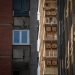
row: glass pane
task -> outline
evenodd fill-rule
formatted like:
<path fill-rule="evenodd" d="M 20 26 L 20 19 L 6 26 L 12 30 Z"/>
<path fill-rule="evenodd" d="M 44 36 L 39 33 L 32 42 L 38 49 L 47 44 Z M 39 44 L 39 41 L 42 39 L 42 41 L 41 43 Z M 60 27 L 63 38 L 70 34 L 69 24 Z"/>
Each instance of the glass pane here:
<path fill-rule="evenodd" d="M 27 31 L 22 31 L 22 43 L 27 43 Z"/>
<path fill-rule="evenodd" d="M 14 31 L 14 43 L 19 43 L 20 34 L 19 31 Z"/>

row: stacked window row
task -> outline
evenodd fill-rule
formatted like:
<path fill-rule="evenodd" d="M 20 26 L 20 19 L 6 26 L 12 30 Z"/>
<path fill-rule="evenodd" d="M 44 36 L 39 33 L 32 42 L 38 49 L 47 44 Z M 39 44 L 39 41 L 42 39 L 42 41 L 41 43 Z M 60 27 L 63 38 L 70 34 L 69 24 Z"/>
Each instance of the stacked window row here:
<path fill-rule="evenodd" d="M 30 50 L 30 29 L 29 31 L 30 21 L 29 17 L 30 9 L 30 0 L 13 0 L 13 29 L 12 33 L 13 39 L 12 37 L 13 49 L 13 59 L 16 61 L 20 60 L 20 61 L 24 60 L 23 61 L 29 60 Z"/>
<path fill-rule="evenodd" d="M 45 0 L 44 11 L 45 9 L 45 22 L 44 20 L 45 28 L 45 51 L 46 61 L 45 62 L 47 66 L 56 66 L 57 64 L 57 59 L 58 55 L 57 46 L 58 46 L 57 43 L 57 39 L 58 41 L 57 36 L 57 16 L 56 18 L 57 14 L 57 7 L 56 9 L 57 5 L 56 7 L 56 1 L 53 1 Z"/>

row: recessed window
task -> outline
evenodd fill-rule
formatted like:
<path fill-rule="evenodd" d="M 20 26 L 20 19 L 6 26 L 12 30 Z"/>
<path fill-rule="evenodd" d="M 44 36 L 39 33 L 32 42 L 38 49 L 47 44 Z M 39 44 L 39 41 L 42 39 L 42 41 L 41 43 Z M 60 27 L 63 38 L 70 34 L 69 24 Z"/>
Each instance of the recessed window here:
<path fill-rule="evenodd" d="M 29 45 L 30 44 L 29 37 L 29 30 L 13 30 L 13 45 Z"/>
<path fill-rule="evenodd" d="M 57 60 L 52 60 L 52 65 L 57 65 Z"/>
<path fill-rule="evenodd" d="M 45 46 L 46 49 L 50 49 L 51 47 L 51 43 L 46 43 Z"/>
<path fill-rule="evenodd" d="M 53 43 L 52 46 L 52 48 L 57 48 L 57 44 L 55 43 Z"/>

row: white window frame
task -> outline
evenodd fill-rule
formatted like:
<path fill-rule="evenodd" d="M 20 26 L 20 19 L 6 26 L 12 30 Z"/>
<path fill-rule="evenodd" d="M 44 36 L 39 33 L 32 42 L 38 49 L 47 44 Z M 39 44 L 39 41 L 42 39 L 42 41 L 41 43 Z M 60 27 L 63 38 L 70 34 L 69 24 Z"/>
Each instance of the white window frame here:
<path fill-rule="evenodd" d="M 13 40 L 13 45 L 29 45 L 30 43 L 30 38 L 29 33 L 30 35 L 29 30 L 13 30 L 12 34 L 13 32 L 13 38 L 12 42 Z M 15 31 L 19 31 L 20 36 L 19 38 L 19 40 L 20 38 L 19 43 L 15 43 L 14 40 L 14 33 Z M 27 31 L 27 43 L 22 43 L 22 33 L 23 31 Z"/>

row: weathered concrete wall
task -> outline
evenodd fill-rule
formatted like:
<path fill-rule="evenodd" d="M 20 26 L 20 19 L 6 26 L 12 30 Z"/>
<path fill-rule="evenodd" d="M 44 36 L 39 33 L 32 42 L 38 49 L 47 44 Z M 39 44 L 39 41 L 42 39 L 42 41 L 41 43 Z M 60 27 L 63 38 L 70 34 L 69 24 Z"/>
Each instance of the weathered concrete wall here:
<path fill-rule="evenodd" d="M 37 60 L 37 25 L 38 27 L 37 18 L 37 14 L 38 4 L 38 0 L 30 0 L 30 35 L 31 41 L 30 39 L 31 45 L 31 62 L 30 71 L 30 75 L 37 75 L 37 65 L 38 67 Z"/>

